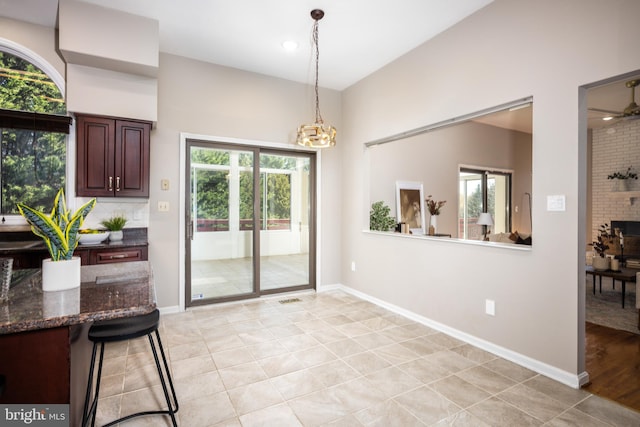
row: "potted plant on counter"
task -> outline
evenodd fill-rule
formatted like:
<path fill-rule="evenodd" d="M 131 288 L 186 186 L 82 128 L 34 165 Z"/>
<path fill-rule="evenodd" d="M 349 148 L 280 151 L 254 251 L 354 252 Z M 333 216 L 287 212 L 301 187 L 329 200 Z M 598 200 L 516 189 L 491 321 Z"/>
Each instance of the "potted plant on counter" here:
<path fill-rule="evenodd" d="M 55 197 L 53 207 L 49 215 L 21 203 L 16 204 L 20 213 L 24 217 L 31 227 L 32 232 L 43 239 L 51 258 L 43 260 L 42 269 L 42 291 L 55 291 L 69 289 L 80 286 L 80 257 L 72 257 L 79 240 L 79 231 L 85 219 L 94 207 L 97 199 L 92 199 L 83 205 L 73 214 L 67 209 L 65 199 L 64 190 L 60 189 Z"/>
<path fill-rule="evenodd" d="M 598 270 L 605 271 L 609 269 L 609 259 L 606 255 L 606 250 L 609 249 L 608 243 L 609 239 L 609 235 L 608 224 L 604 224 L 599 227 L 598 232 L 597 240 L 591 244 L 596 254 L 593 258 L 592 267 L 593 265 L 594 270 Z"/>
<path fill-rule="evenodd" d="M 370 230 L 379 231 L 389 231 L 396 227 L 396 219 L 390 215 L 390 210 L 389 206 L 382 201 L 377 202 L 373 203 L 370 212 Z"/>
<path fill-rule="evenodd" d="M 121 241 L 123 238 L 123 229 L 127 222 L 127 218 L 121 215 L 115 215 L 110 218 L 104 220 L 99 223 L 110 231 L 109 238 L 110 241 Z"/>

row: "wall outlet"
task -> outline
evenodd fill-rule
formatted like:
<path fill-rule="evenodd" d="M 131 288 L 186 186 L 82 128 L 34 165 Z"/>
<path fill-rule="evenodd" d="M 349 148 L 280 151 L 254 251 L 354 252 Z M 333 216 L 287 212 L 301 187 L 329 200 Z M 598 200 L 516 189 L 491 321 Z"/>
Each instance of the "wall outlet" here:
<path fill-rule="evenodd" d="M 356 266 L 355 261 L 352 261 L 351 264 L 351 271 L 355 272 L 356 270 Z"/>
<path fill-rule="evenodd" d="M 167 201 L 159 201 L 158 204 L 158 211 L 161 212 L 168 212 L 169 210 L 169 202 Z"/>
<path fill-rule="evenodd" d="M 485 310 L 486 314 L 493 316 L 495 316 L 495 302 L 496 301 L 487 299 L 485 302 Z"/>

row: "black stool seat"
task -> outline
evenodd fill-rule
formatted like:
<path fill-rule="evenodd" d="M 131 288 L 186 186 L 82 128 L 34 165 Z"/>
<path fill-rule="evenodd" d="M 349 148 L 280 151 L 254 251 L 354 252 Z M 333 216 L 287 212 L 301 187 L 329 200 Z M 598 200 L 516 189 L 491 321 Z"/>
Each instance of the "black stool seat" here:
<path fill-rule="evenodd" d="M 112 342 L 121 341 L 138 338 L 149 334 L 157 330 L 159 323 L 159 312 L 157 309 L 148 314 L 133 317 L 121 318 L 97 322 L 93 324 L 88 333 L 88 338 L 93 342 Z"/>
<path fill-rule="evenodd" d="M 178 402 L 158 330 L 160 313 L 157 309 L 148 314 L 96 322 L 89 328 L 88 339 L 94 343 L 84 408 L 82 426 L 94 426 L 98 402 L 105 343 L 123 341 L 147 336 L 149 341 L 166 401 L 168 410 L 153 410 L 134 413 L 110 422 L 103 427 L 112 426 L 135 417 L 151 415 L 169 415 L 173 426 L 177 427 L 175 414 L 178 410 Z M 93 375 L 97 349 L 100 345 L 100 353 L 97 376 L 93 400 L 90 405 L 93 383 Z M 160 363 L 153 337 L 155 335 L 164 368 L 164 373 Z M 168 381 L 171 392 L 171 398 L 166 384 Z"/>

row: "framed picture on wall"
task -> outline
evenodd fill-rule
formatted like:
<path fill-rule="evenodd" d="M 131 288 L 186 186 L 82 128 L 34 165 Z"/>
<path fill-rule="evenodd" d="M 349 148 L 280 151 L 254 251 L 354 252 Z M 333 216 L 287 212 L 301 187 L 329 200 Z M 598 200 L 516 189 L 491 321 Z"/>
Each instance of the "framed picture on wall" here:
<path fill-rule="evenodd" d="M 425 222 L 424 205 L 423 184 L 420 182 L 396 181 L 396 186 L 397 218 L 400 223 L 405 222 L 413 234 L 425 234 Z"/>

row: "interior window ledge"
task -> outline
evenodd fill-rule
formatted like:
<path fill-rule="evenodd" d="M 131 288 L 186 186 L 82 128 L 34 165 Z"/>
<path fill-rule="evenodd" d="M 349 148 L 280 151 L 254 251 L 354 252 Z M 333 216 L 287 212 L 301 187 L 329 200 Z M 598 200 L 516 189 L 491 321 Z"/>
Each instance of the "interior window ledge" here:
<path fill-rule="evenodd" d="M 416 235 L 393 232 L 388 232 L 369 230 L 366 229 L 361 231 L 366 234 L 386 236 L 393 238 L 400 238 L 417 239 L 429 241 L 436 241 L 451 244 L 458 244 L 478 246 L 493 248 L 528 252 L 532 250 L 532 246 L 527 245 L 503 243 L 483 241 L 444 237 L 440 237 L 425 235 Z"/>

